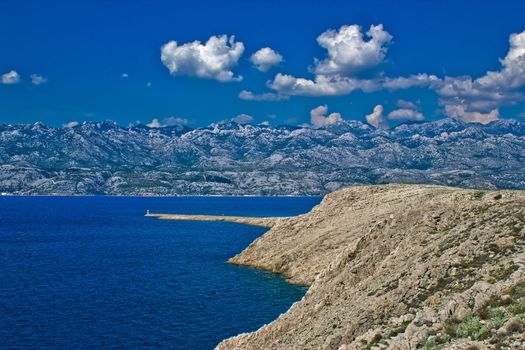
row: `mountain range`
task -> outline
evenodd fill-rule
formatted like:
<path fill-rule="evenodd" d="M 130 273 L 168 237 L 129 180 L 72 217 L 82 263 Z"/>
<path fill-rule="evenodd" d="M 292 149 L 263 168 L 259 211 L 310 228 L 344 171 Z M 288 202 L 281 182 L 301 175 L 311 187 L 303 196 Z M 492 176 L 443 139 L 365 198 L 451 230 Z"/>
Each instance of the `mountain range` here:
<path fill-rule="evenodd" d="M 525 123 L 508 119 L 497 120 L 486 125 L 462 122 L 455 119 L 442 119 L 438 121 L 400 125 L 390 130 L 378 129 L 358 121 L 345 121 L 320 128 L 242 124 L 232 121 L 225 121 L 194 129 L 181 125 L 156 128 L 141 125 L 122 127 L 111 121 L 82 123 L 72 127 L 55 128 L 39 123 L 28 125 L 0 125 L 0 192 L 5 194 L 116 195 L 321 195 L 349 185 L 393 183 L 420 183 L 491 189 L 525 189 Z"/>

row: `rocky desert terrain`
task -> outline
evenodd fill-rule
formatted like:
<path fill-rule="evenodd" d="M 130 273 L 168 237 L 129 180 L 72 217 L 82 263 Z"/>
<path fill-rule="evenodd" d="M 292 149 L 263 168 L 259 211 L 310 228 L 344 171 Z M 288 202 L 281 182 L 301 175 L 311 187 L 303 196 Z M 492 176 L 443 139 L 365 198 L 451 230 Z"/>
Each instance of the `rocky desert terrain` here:
<path fill-rule="evenodd" d="M 277 220 L 272 228 L 240 254 L 232 258 L 230 262 L 269 270 L 285 275 L 290 282 L 310 287 L 307 294 L 276 320 L 256 331 L 225 340 L 217 346 L 218 350 L 239 349 L 464 349 L 525 349 L 525 191 L 483 191 L 419 185 L 384 185 L 346 188 L 328 195 L 311 212 L 297 217 Z"/>

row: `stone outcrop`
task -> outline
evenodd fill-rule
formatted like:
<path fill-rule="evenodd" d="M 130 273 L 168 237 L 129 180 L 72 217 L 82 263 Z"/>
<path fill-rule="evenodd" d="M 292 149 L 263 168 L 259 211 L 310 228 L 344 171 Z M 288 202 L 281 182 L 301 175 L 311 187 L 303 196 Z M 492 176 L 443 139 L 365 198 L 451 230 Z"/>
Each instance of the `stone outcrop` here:
<path fill-rule="evenodd" d="M 277 221 L 271 229 L 241 253 L 230 259 L 231 263 L 266 269 L 285 275 L 290 282 L 310 286 L 307 294 L 276 320 L 255 332 L 228 339 L 218 345 L 218 349 L 331 349 L 335 350 L 366 349 L 525 349 L 525 191 L 481 191 L 418 185 L 385 185 L 347 188 L 328 195 L 310 213 Z"/>

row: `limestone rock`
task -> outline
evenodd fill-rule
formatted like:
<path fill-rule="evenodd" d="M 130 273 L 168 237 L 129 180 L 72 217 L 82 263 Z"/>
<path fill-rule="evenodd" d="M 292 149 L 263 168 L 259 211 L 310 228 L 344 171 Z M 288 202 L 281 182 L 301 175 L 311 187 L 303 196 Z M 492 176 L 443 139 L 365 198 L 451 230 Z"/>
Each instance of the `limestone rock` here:
<path fill-rule="evenodd" d="M 260 330 L 228 339 L 218 345 L 218 349 L 323 349 L 344 350 L 381 348 L 400 349 L 432 348 L 433 344 L 441 342 L 442 349 L 488 349 L 497 346 L 512 349 L 525 349 L 525 341 L 521 334 L 521 318 L 504 325 L 497 319 L 485 319 L 489 305 L 499 305 L 512 286 L 525 284 L 525 192 L 515 191 L 482 192 L 435 186 L 411 185 L 386 185 L 347 188 L 328 195 L 310 213 L 278 221 L 271 229 L 241 253 L 230 259 L 231 263 L 267 269 L 285 275 L 290 282 L 309 286 L 307 294 L 286 313 Z M 520 299 L 511 296 L 510 303 Z M 500 308 L 510 307 L 506 301 Z"/>

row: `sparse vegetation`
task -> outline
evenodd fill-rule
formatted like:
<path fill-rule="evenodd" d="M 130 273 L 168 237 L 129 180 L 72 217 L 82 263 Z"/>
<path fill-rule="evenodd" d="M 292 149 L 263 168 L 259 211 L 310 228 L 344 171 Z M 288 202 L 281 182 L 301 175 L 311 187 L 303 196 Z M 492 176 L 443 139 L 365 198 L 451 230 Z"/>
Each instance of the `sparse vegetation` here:
<path fill-rule="evenodd" d="M 474 193 L 473 196 L 474 199 L 482 199 L 486 194 L 486 192 L 482 191 L 478 191 Z"/>
<path fill-rule="evenodd" d="M 490 277 L 492 277 L 495 281 L 499 281 L 507 279 L 510 275 L 518 269 L 518 266 L 514 264 L 509 264 L 511 265 L 504 266 L 500 266 L 496 269 L 490 272 Z"/>
<path fill-rule="evenodd" d="M 362 342 L 365 347 L 365 349 L 369 350 L 378 345 L 382 344 L 386 345 L 389 343 L 380 335 L 382 334 L 376 334 L 371 340 L 368 344 L 366 341 L 364 343 Z"/>
<path fill-rule="evenodd" d="M 467 338 L 475 340 L 485 340 L 490 338 L 496 343 L 500 342 L 496 335 L 498 330 L 503 329 L 505 334 L 510 334 L 522 331 L 525 326 L 525 282 L 520 282 L 504 291 L 504 297 L 499 296 L 495 296 L 482 308 L 476 313 L 471 312 L 462 320 L 452 319 L 444 324 L 444 331 L 448 338 L 446 342 L 456 339 Z M 420 347 L 422 349 L 439 349 L 439 344 L 445 343 L 437 341 L 441 338 L 430 337 L 425 340 Z"/>
<path fill-rule="evenodd" d="M 470 338 L 478 340 L 487 339 L 490 335 L 490 331 L 486 329 L 485 325 L 481 321 L 479 317 L 471 313 L 461 321 L 454 319 L 448 321 L 445 325 L 445 331 L 450 337 L 455 338 Z"/>
<path fill-rule="evenodd" d="M 440 347 L 436 340 L 436 337 L 432 336 L 433 337 L 427 337 L 424 342 L 423 342 L 419 348 L 423 350 L 429 350 L 440 349 Z"/>
<path fill-rule="evenodd" d="M 449 189 L 444 193 L 435 188 L 406 192 L 402 185 L 397 192 L 390 187 L 363 187 L 344 190 L 332 196 L 316 212 L 305 217 L 304 221 L 293 221 L 288 225 L 279 226 L 241 254 L 241 261 L 257 262 L 294 253 L 287 270 L 288 275 L 313 278 L 307 301 L 300 303 L 287 318 L 277 320 L 273 327 L 257 334 L 254 342 L 246 336 L 241 339 L 260 348 L 270 345 L 281 333 L 306 326 L 309 332 L 290 335 L 300 348 L 323 348 L 327 341 L 325 334 L 330 334 L 330 347 L 337 348 L 346 345 L 351 348 L 381 349 L 386 344 L 393 348 L 413 348 L 414 342 L 419 342 L 417 349 L 516 349 L 525 343 L 525 282 L 509 284 L 510 280 L 519 276 L 525 238 L 521 213 L 525 213 L 525 195 L 521 192 L 503 192 L 499 201 L 494 198 L 499 192 L 466 191 Z M 322 303 L 329 294 L 332 304 L 329 309 Z M 311 271 L 325 271 L 315 278 L 307 275 Z M 334 314 L 341 327 L 334 327 Z M 228 344 L 241 344 L 237 339 Z M 286 240 L 275 239 L 281 234 Z M 371 239 L 376 233 L 381 239 Z M 321 269 L 328 262 L 329 268 Z"/>
<path fill-rule="evenodd" d="M 449 335 L 447 334 L 441 334 L 443 335 L 431 336 L 425 338 L 423 342 L 418 346 L 418 349 L 427 350 L 433 350 L 442 349 L 445 344 L 449 343 L 451 339 Z"/>
<path fill-rule="evenodd" d="M 391 337 L 393 337 L 397 335 L 398 334 L 403 333 L 411 322 L 412 321 L 409 320 L 402 322 L 400 325 L 392 329 L 392 330 L 389 335 Z"/>

